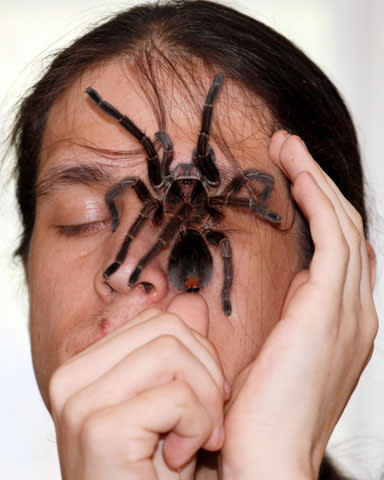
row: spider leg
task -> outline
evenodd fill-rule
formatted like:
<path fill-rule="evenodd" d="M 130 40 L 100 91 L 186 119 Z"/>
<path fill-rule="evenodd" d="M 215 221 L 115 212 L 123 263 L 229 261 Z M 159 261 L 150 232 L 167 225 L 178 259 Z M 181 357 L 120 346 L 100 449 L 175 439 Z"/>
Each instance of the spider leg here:
<path fill-rule="evenodd" d="M 131 188 L 134 190 L 139 199 L 143 202 L 154 199 L 145 184 L 137 177 L 126 177 L 118 183 L 114 185 L 106 192 L 105 197 L 107 204 L 111 214 L 112 220 L 112 232 L 116 231 L 119 225 L 120 221 L 119 216 L 119 212 L 115 204 L 115 199 L 123 193 Z"/>
<path fill-rule="evenodd" d="M 96 106 L 106 114 L 117 120 L 121 126 L 136 138 L 142 145 L 147 155 L 148 176 L 152 186 L 156 188 L 161 184 L 162 180 L 159 158 L 153 143 L 128 117 L 124 115 L 111 104 L 103 100 L 99 93 L 91 87 L 89 87 L 85 90 L 89 97 Z"/>
<path fill-rule="evenodd" d="M 176 233 L 181 225 L 189 215 L 192 209 L 188 204 L 182 204 L 164 227 L 158 239 L 151 249 L 140 259 L 135 269 L 130 276 L 128 283 L 129 286 L 134 286 L 138 280 L 144 267 L 163 249 L 164 249 Z"/>
<path fill-rule="evenodd" d="M 274 179 L 272 175 L 268 174 L 257 169 L 248 169 L 240 172 L 241 173 L 232 179 L 232 180 L 226 187 L 221 194 L 221 196 L 228 196 L 237 193 L 247 184 L 249 180 L 254 180 L 262 183 L 262 190 L 258 196 L 260 200 L 264 202 L 268 201 L 270 197 L 274 183 Z"/>
<path fill-rule="evenodd" d="M 257 214 L 261 218 L 274 224 L 280 223 L 281 219 L 280 215 L 268 209 L 263 203 L 259 202 L 252 198 L 246 198 L 231 196 L 226 196 L 218 195 L 210 198 L 210 205 L 216 207 L 222 207 L 227 206 L 249 210 Z"/>
<path fill-rule="evenodd" d="M 118 253 L 116 257 L 114 262 L 105 270 L 103 275 L 106 279 L 116 272 L 123 263 L 127 255 L 128 249 L 131 242 L 137 235 L 143 226 L 151 216 L 156 208 L 160 204 L 155 200 L 150 198 L 145 201 L 143 206 L 138 216 L 135 221 L 131 226 L 128 231 L 125 237 Z"/>
<path fill-rule="evenodd" d="M 156 138 L 160 141 L 163 147 L 164 153 L 163 158 L 161 164 L 162 174 L 164 179 L 170 175 L 170 165 L 173 159 L 173 145 L 171 139 L 165 131 L 160 131 L 155 134 Z"/>
<path fill-rule="evenodd" d="M 215 163 L 215 155 L 213 149 L 209 146 L 208 141 L 209 136 L 213 110 L 213 105 L 218 96 L 224 80 L 224 73 L 218 73 L 215 77 L 213 82 L 210 88 L 203 109 L 201 130 L 198 139 L 197 146 L 193 153 L 193 162 L 199 169 L 206 178 L 209 184 L 216 187 L 220 181 L 220 176 Z"/>
<path fill-rule="evenodd" d="M 211 244 L 219 247 L 221 255 L 223 260 L 224 268 L 224 282 L 221 294 L 222 303 L 222 307 L 226 315 L 229 316 L 232 310 L 231 306 L 230 297 L 230 290 L 232 285 L 233 275 L 232 250 L 230 242 L 228 237 L 221 232 L 213 230 L 208 230 L 205 234 L 206 241 Z"/>

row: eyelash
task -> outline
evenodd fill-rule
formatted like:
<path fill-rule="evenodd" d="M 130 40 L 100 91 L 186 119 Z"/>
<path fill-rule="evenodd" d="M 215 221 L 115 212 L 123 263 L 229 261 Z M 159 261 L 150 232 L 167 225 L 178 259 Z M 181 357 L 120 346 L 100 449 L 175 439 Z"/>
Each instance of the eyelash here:
<path fill-rule="evenodd" d="M 57 227 L 59 234 L 69 237 L 79 235 L 96 233 L 103 229 L 109 224 L 110 224 L 110 220 L 102 220 L 104 221 L 99 221 L 82 224 L 70 225 L 61 225 Z"/>

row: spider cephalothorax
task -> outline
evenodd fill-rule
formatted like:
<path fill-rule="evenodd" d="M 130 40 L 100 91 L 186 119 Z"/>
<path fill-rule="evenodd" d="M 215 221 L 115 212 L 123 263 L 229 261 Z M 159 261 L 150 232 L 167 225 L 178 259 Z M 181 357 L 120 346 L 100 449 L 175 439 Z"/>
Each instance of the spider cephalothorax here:
<path fill-rule="evenodd" d="M 155 134 L 163 149 L 163 157 L 161 161 L 151 140 L 127 117 L 106 101 L 93 89 L 89 87 L 86 91 L 90 98 L 102 111 L 115 119 L 132 135 L 141 143 L 147 155 L 148 176 L 153 192 L 149 190 L 143 181 L 137 177 L 126 177 L 109 189 L 105 196 L 112 218 L 112 232 L 118 228 L 120 220 L 119 212 L 115 203 L 116 198 L 125 191 L 133 189 L 143 205 L 138 216 L 129 229 L 113 263 L 104 271 L 104 277 L 108 278 L 115 273 L 126 258 L 131 241 L 137 236 L 146 222 L 150 220 L 161 229 L 157 240 L 152 247 L 140 260 L 128 280 L 130 287 L 137 283 L 143 269 L 161 250 L 171 245 L 168 267 L 169 278 L 178 289 L 186 291 L 197 291 L 206 286 L 212 275 L 213 263 L 209 245 L 219 247 L 224 266 L 224 278 L 222 292 L 222 308 L 227 316 L 231 313 L 230 292 L 233 276 L 232 251 L 229 238 L 215 227 L 224 219 L 223 207 L 230 207 L 247 211 L 273 224 L 280 223 L 280 215 L 268 209 L 269 199 L 273 188 L 274 180 L 272 176 L 257 169 L 249 169 L 241 171 L 216 195 L 217 190 L 220 186 L 220 175 L 215 163 L 215 154 L 208 142 L 214 102 L 219 94 L 224 78 L 223 73 L 217 73 L 210 88 L 203 108 L 201 129 L 196 146 L 192 154 L 192 163 L 180 163 L 172 171 L 170 167 L 173 159 L 173 149 L 171 140 L 165 131 L 160 131 Z M 257 198 L 237 195 L 250 179 L 259 185 Z"/>

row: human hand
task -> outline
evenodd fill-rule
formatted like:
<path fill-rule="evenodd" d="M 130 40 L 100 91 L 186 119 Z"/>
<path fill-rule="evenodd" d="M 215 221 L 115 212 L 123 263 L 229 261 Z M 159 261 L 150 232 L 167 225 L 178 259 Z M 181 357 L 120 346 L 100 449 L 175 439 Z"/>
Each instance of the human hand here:
<path fill-rule="evenodd" d="M 53 375 L 50 385 L 51 410 L 55 425 L 63 480 L 158 479 L 179 479 L 178 467 L 185 479 L 193 478 L 196 453 L 202 447 L 211 451 L 220 449 L 223 442 L 220 432 L 223 423 L 224 379 L 221 365 L 214 347 L 206 338 L 208 326 L 208 308 L 203 298 L 195 294 L 183 294 L 174 298 L 166 312 L 153 308 L 144 311 L 61 366 Z"/>
<path fill-rule="evenodd" d="M 281 319 L 267 339 L 255 361 L 244 370 L 233 385 L 233 396 L 225 418 L 225 442 L 222 452 L 223 479 L 316 479 L 329 438 L 371 355 L 378 325 L 372 294 L 375 274 L 373 249 L 365 240 L 361 218 L 357 211 L 343 196 L 332 180 L 324 173 L 298 137 L 279 131 L 273 135 L 270 146 L 270 156 L 292 183 L 292 194 L 309 224 L 315 250 L 309 269 L 300 271 L 292 281 L 284 303 Z"/>

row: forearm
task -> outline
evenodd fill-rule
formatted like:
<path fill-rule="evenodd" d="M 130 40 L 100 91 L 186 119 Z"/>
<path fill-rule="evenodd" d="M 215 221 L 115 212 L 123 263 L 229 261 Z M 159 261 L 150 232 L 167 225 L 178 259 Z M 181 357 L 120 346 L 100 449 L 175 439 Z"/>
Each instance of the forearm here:
<path fill-rule="evenodd" d="M 258 465 L 256 461 L 250 469 L 250 465 L 239 465 L 236 467 L 229 467 L 224 461 L 221 466 L 221 478 L 224 480 L 249 480 L 279 479 L 286 480 L 351 480 L 339 472 L 326 455 L 322 461 L 318 475 L 302 464 L 301 467 L 298 463 L 295 465 L 291 464 L 289 465 L 276 455 L 274 457 L 264 461 L 262 465 Z"/>

